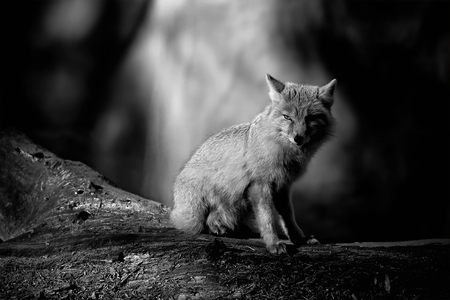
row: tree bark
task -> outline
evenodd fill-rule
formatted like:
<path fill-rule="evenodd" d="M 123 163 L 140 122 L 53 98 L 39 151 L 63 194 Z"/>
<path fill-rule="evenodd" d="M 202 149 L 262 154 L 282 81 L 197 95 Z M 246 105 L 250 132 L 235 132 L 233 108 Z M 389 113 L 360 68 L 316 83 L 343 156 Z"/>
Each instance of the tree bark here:
<path fill-rule="evenodd" d="M 20 132 L 10 129 L 1 129 L 0 137 L 0 237 L 4 242 L 0 244 L 0 299 L 32 299 L 36 298 L 55 299 L 125 299 L 129 298 L 168 299 L 328 299 L 336 298 L 363 299 L 388 298 L 450 298 L 450 264 L 448 260 L 449 240 L 443 240 L 382 244 L 344 244 L 308 246 L 297 249 L 290 245 L 289 255 L 273 256 L 268 253 L 260 240 L 221 238 L 204 235 L 188 236 L 177 231 L 171 227 L 168 217 L 170 209 L 158 203 L 121 190 L 103 176 L 82 163 L 60 159 L 52 153 L 35 144 Z"/>

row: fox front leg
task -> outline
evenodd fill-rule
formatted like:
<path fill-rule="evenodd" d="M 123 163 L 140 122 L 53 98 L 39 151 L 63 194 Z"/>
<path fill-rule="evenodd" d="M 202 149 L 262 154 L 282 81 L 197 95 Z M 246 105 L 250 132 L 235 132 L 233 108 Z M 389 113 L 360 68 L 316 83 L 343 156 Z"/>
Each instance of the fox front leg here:
<path fill-rule="evenodd" d="M 284 243 L 280 241 L 276 232 L 276 225 L 275 208 L 272 199 L 272 193 L 269 185 L 261 183 L 253 183 L 249 189 L 249 198 L 253 207 L 253 211 L 254 211 L 258 229 L 268 251 L 273 254 L 278 254 L 287 253 L 286 246 Z"/>
<path fill-rule="evenodd" d="M 274 204 L 278 212 L 282 218 L 284 222 L 289 238 L 294 245 L 297 246 L 308 244 L 320 244 L 320 242 L 312 236 L 305 236 L 302 230 L 297 224 L 295 220 L 294 210 L 289 195 L 289 188 L 283 188 L 278 192 L 274 194 Z"/>

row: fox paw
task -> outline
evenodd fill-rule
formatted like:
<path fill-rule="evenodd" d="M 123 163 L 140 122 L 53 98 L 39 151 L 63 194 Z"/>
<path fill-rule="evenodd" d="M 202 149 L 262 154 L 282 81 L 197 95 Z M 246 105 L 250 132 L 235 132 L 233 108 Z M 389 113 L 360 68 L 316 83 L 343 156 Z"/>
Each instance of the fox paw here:
<path fill-rule="evenodd" d="M 208 227 L 209 228 L 209 232 L 214 235 L 221 236 L 226 235 L 227 231 L 227 229 L 226 227 L 215 224 L 213 225 L 210 224 Z"/>
<path fill-rule="evenodd" d="M 304 245 L 318 245 L 321 243 L 312 235 L 310 236 L 302 237 L 302 238 L 292 241 L 296 247 L 298 247 Z"/>
<path fill-rule="evenodd" d="M 268 245 L 267 247 L 267 250 L 272 254 L 276 255 L 283 254 L 287 254 L 286 245 L 286 244 L 282 242 L 278 242 L 272 245 Z"/>
<path fill-rule="evenodd" d="M 318 245 L 321 243 L 312 235 L 307 237 L 306 236 L 306 241 L 305 241 L 307 245 Z"/>

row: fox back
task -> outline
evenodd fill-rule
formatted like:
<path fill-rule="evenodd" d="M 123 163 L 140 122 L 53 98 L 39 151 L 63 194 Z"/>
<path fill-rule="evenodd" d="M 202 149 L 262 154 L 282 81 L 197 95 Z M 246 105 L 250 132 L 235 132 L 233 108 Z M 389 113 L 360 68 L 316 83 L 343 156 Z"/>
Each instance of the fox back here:
<path fill-rule="evenodd" d="M 263 237 L 269 250 L 274 253 L 283 252 L 283 246 L 278 246 L 277 231 L 288 236 L 294 244 L 301 244 L 306 237 L 295 222 L 289 196 L 289 189 L 292 183 L 304 172 L 311 157 L 331 134 L 334 122 L 331 112 L 335 80 L 322 87 L 281 82 L 268 75 L 266 79 L 268 84 L 271 103 L 250 123 L 233 126 L 214 135 L 198 148 L 177 177 L 174 184 L 174 206 L 171 217 L 176 228 L 191 233 L 209 232 L 220 235 L 240 230 L 245 227 L 260 233 Z"/>

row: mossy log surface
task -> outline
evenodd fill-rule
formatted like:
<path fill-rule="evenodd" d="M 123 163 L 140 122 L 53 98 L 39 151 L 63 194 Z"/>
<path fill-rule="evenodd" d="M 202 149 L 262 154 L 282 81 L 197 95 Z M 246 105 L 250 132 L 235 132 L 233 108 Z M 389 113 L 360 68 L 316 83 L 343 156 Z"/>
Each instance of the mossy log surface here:
<path fill-rule="evenodd" d="M 61 159 L 31 141 L 17 130 L 1 129 L 0 134 L 0 236 L 0 299 L 265 299 L 450 299 L 450 246 L 448 240 L 415 241 L 407 243 L 372 243 L 332 244 L 289 249 L 290 255 L 274 256 L 269 254 L 260 240 L 223 238 L 206 235 L 189 236 L 172 229 L 168 217 L 170 209 L 158 203 L 121 190 L 100 174 L 81 163 Z"/>

